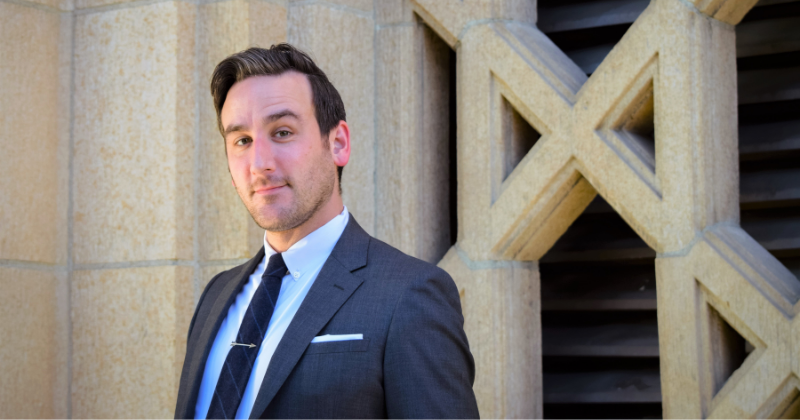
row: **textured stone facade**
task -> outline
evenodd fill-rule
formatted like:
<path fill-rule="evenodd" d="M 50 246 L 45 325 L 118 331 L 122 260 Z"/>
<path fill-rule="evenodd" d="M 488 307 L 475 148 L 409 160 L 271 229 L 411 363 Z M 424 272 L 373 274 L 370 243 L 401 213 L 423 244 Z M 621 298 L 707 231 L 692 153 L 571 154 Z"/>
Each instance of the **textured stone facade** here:
<path fill-rule="evenodd" d="M 665 417 L 775 417 L 797 408 L 800 368 L 800 281 L 740 227 L 735 27 L 757 0 L 652 0 L 590 77 L 537 27 L 536 0 L 224 0 L 218 1 L 0 0 L 0 193 L 0 417 L 171 417 L 193 305 L 215 272 L 245 262 L 261 244 L 263 233 L 252 221 L 231 186 L 208 87 L 211 71 L 220 59 L 242 49 L 288 41 L 308 51 L 341 92 L 353 136 L 352 155 L 343 180 L 345 204 L 369 233 L 415 256 L 438 264 L 453 276 L 461 293 L 467 333 L 477 366 L 475 389 L 482 417 L 543 417 L 539 261 L 599 193 L 656 253 L 662 401 Z M 755 348 L 728 379 L 720 318 Z M 648 144 L 636 131 L 648 117 L 656 140 Z"/>

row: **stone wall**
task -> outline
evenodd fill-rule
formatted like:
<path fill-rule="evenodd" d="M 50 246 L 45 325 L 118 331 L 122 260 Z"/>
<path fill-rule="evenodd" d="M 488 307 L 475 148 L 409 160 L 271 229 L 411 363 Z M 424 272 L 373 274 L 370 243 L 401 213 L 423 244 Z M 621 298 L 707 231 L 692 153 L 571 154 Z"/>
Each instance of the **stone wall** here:
<path fill-rule="evenodd" d="M 0 417 L 167 417 L 172 416 L 190 317 L 204 285 L 218 271 L 245 262 L 260 245 L 264 233 L 255 226 L 230 185 L 208 87 L 211 70 L 225 56 L 248 47 L 288 41 L 308 51 L 342 93 L 353 137 L 351 161 L 344 173 L 344 202 L 367 231 L 403 250 L 449 270 L 461 292 L 466 329 L 477 365 L 476 393 L 483 417 L 542 417 L 542 369 L 538 262 L 599 192 L 657 254 L 659 328 L 665 417 L 743 417 L 780 415 L 798 394 L 798 324 L 795 320 L 800 284 L 792 274 L 739 227 L 735 50 L 734 28 L 756 0 L 653 0 L 590 78 L 538 29 L 535 0 L 136 0 L 0 0 L 0 215 Z M 720 391 L 714 382 L 721 368 L 713 317 L 720 316 L 757 348 Z M 636 135 L 636 126 L 649 100 L 656 139 L 651 148 Z M 526 147 L 524 137 L 535 131 L 538 138 Z"/>

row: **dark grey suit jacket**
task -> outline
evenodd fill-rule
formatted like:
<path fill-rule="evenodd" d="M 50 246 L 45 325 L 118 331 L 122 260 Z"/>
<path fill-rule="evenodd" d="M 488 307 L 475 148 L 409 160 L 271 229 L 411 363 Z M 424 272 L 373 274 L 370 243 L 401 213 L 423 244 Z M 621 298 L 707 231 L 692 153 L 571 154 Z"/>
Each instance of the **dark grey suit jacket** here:
<path fill-rule="evenodd" d="M 251 418 L 473 418 L 480 416 L 472 388 L 475 373 L 474 363 L 463 328 L 463 320 L 457 288 L 448 274 L 435 266 L 411 257 L 369 236 L 350 215 L 350 221 L 303 302 L 274 353 L 252 411 Z M 221 323 L 233 301 L 264 255 L 263 249 L 246 264 L 218 274 L 209 283 L 200 299 L 190 326 L 185 360 L 181 377 L 175 418 L 193 418 L 199 389 L 208 355 Z M 313 337 L 326 334 L 363 334 L 363 340 L 310 344 Z"/>

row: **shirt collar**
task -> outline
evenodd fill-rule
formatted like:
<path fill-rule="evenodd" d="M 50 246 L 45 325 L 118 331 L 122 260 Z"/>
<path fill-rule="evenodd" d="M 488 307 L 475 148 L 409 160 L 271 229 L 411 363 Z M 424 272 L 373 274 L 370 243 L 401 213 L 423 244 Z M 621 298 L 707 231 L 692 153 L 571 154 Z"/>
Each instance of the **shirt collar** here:
<path fill-rule="evenodd" d="M 294 280 L 298 279 L 309 270 L 313 270 L 327 259 L 343 232 L 349 220 L 349 213 L 345 205 L 343 211 L 328 222 L 294 244 L 282 254 L 287 267 Z M 277 252 L 267 243 L 265 231 L 264 241 L 265 261 Z"/>

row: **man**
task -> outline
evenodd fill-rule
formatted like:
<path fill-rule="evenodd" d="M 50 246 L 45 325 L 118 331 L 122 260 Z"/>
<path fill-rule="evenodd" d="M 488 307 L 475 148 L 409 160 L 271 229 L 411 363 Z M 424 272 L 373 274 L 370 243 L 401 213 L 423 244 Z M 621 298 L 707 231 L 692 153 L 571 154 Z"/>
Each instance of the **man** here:
<path fill-rule="evenodd" d="M 472 387 L 475 367 L 466 338 L 457 290 L 451 278 L 439 268 L 408 256 L 367 235 L 343 205 L 339 183 L 350 154 L 350 135 L 342 100 L 333 85 L 307 55 L 286 43 L 267 49 L 254 48 L 229 56 L 218 65 L 212 77 L 211 88 L 234 187 L 255 221 L 266 230 L 264 246 L 248 263 L 216 275 L 206 286 L 190 326 L 175 418 L 384 418 L 479 417 Z"/>

